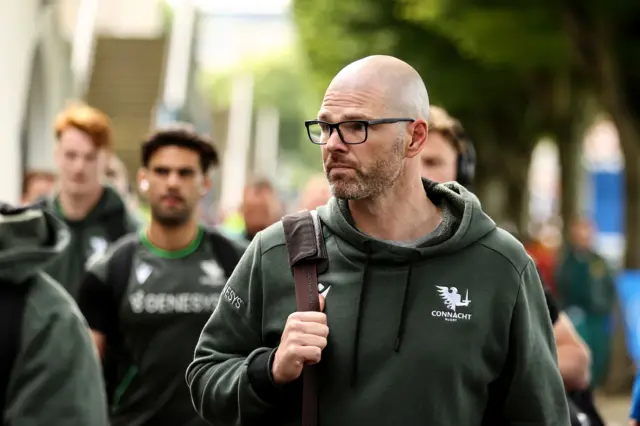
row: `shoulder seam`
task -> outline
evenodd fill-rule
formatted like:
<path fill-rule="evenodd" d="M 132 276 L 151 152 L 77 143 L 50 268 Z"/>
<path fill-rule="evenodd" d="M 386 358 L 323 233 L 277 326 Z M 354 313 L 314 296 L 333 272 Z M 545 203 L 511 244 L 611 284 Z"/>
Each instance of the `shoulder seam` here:
<path fill-rule="evenodd" d="M 520 275 L 522 274 L 522 271 L 518 271 L 517 267 L 511 259 L 503 254 L 503 253 L 489 246 L 482 242 L 477 242 L 477 244 L 499 255 L 503 258 L 508 261 L 515 271 Z M 526 264 L 525 267 L 526 269 Z"/>
<path fill-rule="evenodd" d="M 285 246 L 287 245 L 284 243 L 277 243 L 279 244 L 275 244 L 266 249 L 264 252 L 261 252 L 261 256 L 266 254 L 270 251 L 278 247 Z M 260 245 L 261 247 L 261 244 Z"/>

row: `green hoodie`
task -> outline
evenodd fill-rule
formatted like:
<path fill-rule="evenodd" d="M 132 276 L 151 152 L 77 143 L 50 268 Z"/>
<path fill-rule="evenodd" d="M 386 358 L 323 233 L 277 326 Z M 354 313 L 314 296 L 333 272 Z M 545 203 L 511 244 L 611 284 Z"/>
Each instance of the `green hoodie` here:
<path fill-rule="evenodd" d="M 23 213 L 9 216 L 0 216 L 0 285 L 30 285 L 25 302 L 19 351 L 10 376 L 3 424 L 15 426 L 40 425 L 71 426 L 108 426 L 106 399 L 103 388 L 101 368 L 94 345 L 85 322 L 76 305 L 60 285 L 38 269 L 64 250 L 69 241 L 68 230 L 51 215 L 38 210 L 30 210 Z"/>
<path fill-rule="evenodd" d="M 540 281 L 534 265 L 519 242 L 498 227 L 483 213 L 475 196 L 457 184 L 439 185 L 424 181 L 427 196 L 444 211 L 442 224 L 428 237 L 416 242 L 400 244 L 376 240 L 355 229 L 345 201 L 331 199 L 328 205 L 318 208 L 329 256 L 329 268 L 318 277 L 326 297 L 326 311 L 330 333 L 319 367 L 319 425 L 324 426 L 361 425 L 375 426 L 402 425 L 473 426 L 503 424 L 527 426 L 568 426 L 569 420 L 563 384 L 558 369 L 553 333 Z M 194 404 L 202 416 L 216 426 L 300 425 L 300 382 L 277 388 L 270 375 L 272 360 L 288 315 L 296 310 L 294 282 L 288 264 L 282 223 L 277 223 L 255 238 L 224 290 L 219 306 L 205 327 L 187 374 Z"/>
<path fill-rule="evenodd" d="M 60 256 L 47 266 L 46 272 L 67 289 L 73 298 L 77 298 L 78 288 L 88 260 L 92 255 L 104 253 L 108 245 L 128 233 L 136 231 L 138 226 L 136 219 L 129 213 L 121 197 L 112 187 L 105 186 L 102 196 L 95 207 L 84 219 L 75 221 L 65 218 L 57 199 L 57 197 L 46 200 L 46 207 L 68 226 L 71 236 L 69 245 Z"/>

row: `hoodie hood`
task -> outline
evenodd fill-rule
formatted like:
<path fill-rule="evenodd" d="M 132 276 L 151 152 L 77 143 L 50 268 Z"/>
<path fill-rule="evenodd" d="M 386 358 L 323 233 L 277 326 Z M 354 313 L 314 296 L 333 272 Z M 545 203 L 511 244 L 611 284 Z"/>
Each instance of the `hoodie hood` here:
<path fill-rule="evenodd" d="M 5 205 L 0 205 L 0 279 L 9 281 L 13 283 L 22 283 L 28 278 L 35 275 L 68 245 L 70 237 L 67 229 L 54 215 L 34 206 L 16 208 Z"/>
<path fill-rule="evenodd" d="M 65 216 L 58 201 L 58 195 L 53 196 L 45 199 L 43 205 L 47 208 L 58 213 L 58 217 L 64 218 L 64 221 L 71 227 L 78 225 L 98 222 L 111 215 L 115 214 L 119 215 L 126 210 L 125 202 L 118 192 L 111 185 L 105 185 L 101 196 L 98 202 L 91 212 L 84 218 L 80 220 L 68 220 Z"/>
<path fill-rule="evenodd" d="M 440 184 L 423 179 L 426 196 L 436 205 L 444 208 L 446 203 L 447 214 L 453 215 L 455 220 L 455 226 L 449 238 L 435 245 L 426 244 L 412 247 L 376 239 L 359 231 L 355 226 L 346 200 L 332 198 L 327 205 L 318 208 L 318 213 L 323 222 L 333 233 L 368 255 L 371 261 L 389 261 L 402 263 L 459 251 L 475 242 L 497 227 L 495 223 L 482 211 L 480 203 L 477 197 L 462 186 L 454 182 Z"/>

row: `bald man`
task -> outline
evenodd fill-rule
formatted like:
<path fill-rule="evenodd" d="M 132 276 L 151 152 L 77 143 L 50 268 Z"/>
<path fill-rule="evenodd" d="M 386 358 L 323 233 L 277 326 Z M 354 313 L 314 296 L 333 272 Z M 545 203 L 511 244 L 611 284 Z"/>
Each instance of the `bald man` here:
<path fill-rule="evenodd" d="M 400 425 L 474 426 L 487 425 L 568 426 L 566 399 L 557 365 L 551 325 L 537 271 L 521 245 L 485 215 L 476 197 L 455 183 L 442 185 L 421 179 L 420 152 L 428 141 L 429 102 L 426 87 L 415 69 L 395 58 L 375 55 L 350 64 L 334 78 L 325 94 L 317 119 L 305 122 L 311 142 L 320 145 L 325 171 L 334 197 L 317 211 L 323 227 L 330 266 L 319 275 L 321 312 L 296 312 L 295 289 L 286 251 L 283 225 L 279 222 L 257 235 L 227 285 L 224 296 L 204 330 L 186 375 L 196 408 L 205 419 L 216 425 L 301 425 L 300 376 L 304 365 L 319 364 L 318 418 L 304 425 L 338 426 L 357 425 L 377 426 Z"/>

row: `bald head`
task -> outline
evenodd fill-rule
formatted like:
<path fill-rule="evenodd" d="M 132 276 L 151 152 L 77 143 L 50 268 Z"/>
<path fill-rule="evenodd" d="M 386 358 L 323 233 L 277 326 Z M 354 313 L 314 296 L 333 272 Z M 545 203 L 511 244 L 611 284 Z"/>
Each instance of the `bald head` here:
<path fill-rule="evenodd" d="M 372 91 L 377 92 L 385 106 L 388 114 L 393 115 L 428 120 L 429 116 L 429 99 L 426 87 L 422 79 L 416 70 L 404 61 L 391 56 L 377 55 L 364 58 L 349 64 L 336 75 L 327 90 Z"/>

